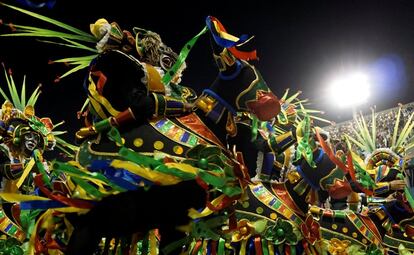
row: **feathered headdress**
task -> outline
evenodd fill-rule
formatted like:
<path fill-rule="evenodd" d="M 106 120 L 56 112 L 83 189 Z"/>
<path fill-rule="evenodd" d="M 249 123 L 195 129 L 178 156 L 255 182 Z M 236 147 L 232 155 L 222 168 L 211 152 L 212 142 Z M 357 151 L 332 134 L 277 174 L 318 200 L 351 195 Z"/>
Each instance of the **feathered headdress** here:
<path fill-rule="evenodd" d="M 31 94 L 26 101 L 26 76 L 24 76 L 20 92 L 16 85 L 11 71 L 7 72 L 5 67 L 4 72 L 6 83 L 7 83 L 8 93 L 0 88 L 0 93 L 4 100 L 0 113 L 0 130 L 4 139 L 17 140 L 20 133 L 17 129 L 11 130 L 9 125 L 12 120 L 21 120 L 28 123 L 31 128 L 42 136 L 44 144 L 47 149 L 52 149 L 55 145 L 64 152 L 70 155 L 73 155 L 67 151 L 69 150 L 76 151 L 77 147 L 66 142 L 57 136 L 67 133 L 64 131 L 57 131 L 54 129 L 64 123 L 63 121 L 54 125 L 49 117 L 40 118 L 35 115 L 35 109 L 34 107 L 41 92 L 40 89 L 40 84 Z"/>

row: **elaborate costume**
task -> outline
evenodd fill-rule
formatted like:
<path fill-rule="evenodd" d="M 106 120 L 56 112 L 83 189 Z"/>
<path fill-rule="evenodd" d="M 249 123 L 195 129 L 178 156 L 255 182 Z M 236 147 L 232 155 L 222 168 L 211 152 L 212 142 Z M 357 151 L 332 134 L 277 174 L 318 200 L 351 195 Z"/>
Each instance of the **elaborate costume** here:
<path fill-rule="evenodd" d="M 191 111 L 192 105 L 186 102 L 195 100 L 195 94 L 192 90 L 173 83 L 164 85 L 161 80 L 162 76 L 170 69 L 177 59 L 177 54 L 163 43 L 159 35 L 153 32 L 134 28 L 135 38 L 127 31 L 122 31 L 116 23 L 109 24 L 106 20 L 101 19 L 91 26 L 91 31 L 98 39 L 97 47 L 100 54 L 90 65 L 89 77 L 85 85 L 88 91 L 89 109 L 94 122 L 101 120 L 108 120 L 100 123 L 100 129 L 104 123 L 108 125 L 119 126 L 135 121 L 137 126 L 150 119 L 184 115 Z M 180 82 L 182 69 L 172 79 Z M 81 131 L 78 135 L 81 139 L 86 134 Z"/>
<path fill-rule="evenodd" d="M 44 179 L 49 187 L 53 186 L 53 192 L 65 192 L 66 187 L 59 176 L 50 177 L 50 164 L 43 156 L 44 151 L 53 149 L 57 147 L 68 153 L 76 148 L 56 136 L 65 132 L 52 130 L 56 127 L 49 118 L 40 118 L 35 115 L 34 106 L 40 93 L 39 86 L 30 96 L 26 97 L 26 86 L 24 81 L 21 90 L 17 87 L 11 74 L 6 74 L 5 78 L 8 89 L 8 93 L 0 88 L 0 93 L 4 99 L 0 113 L 0 175 L 3 180 L 1 193 L 2 203 L 0 210 L 1 219 L 0 230 L 2 234 L 7 235 L 6 240 L 1 247 L 1 253 L 8 254 L 28 254 L 36 241 L 33 239 L 29 246 L 20 246 L 22 242 L 28 244 L 27 240 L 38 234 L 37 240 L 45 233 L 40 233 L 34 226 L 40 211 L 35 209 L 43 208 L 46 203 L 47 198 L 34 196 L 40 194 L 38 190 L 39 186 L 33 179 Z M 51 236 L 45 237 L 50 241 L 61 238 L 60 234 L 53 238 Z M 31 237 L 33 230 L 35 234 Z"/>
<path fill-rule="evenodd" d="M 97 249 L 101 251 L 141 252 L 152 254 L 174 252 L 182 249 L 189 254 L 226 254 L 230 253 L 283 254 L 384 254 L 387 250 L 396 251 L 396 242 L 402 242 L 407 250 L 412 250 L 412 210 L 407 201 L 411 197 L 398 191 L 390 201 L 380 196 L 393 190 L 391 181 L 405 174 L 401 169 L 406 165 L 398 151 L 377 150 L 365 164 L 355 156 L 333 152 L 328 136 L 312 125 L 309 116 L 298 114 L 301 100 L 295 107 L 291 97 L 283 96 L 281 105 L 258 71 L 248 60 L 255 58 L 255 52 L 242 52 L 237 48 L 248 40 L 247 36 L 236 37 L 227 33 L 223 25 L 215 17 L 207 17 L 206 28 L 187 43 L 178 56 L 166 47 L 157 34 L 136 28 L 133 35 L 101 19 L 91 26 L 92 36 L 76 29 L 38 15 L 30 15 L 59 25 L 70 32 L 58 34 L 72 46 L 93 51 L 95 55 L 68 59 L 79 68 L 90 66 L 90 72 L 85 85 L 88 92 L 86 127 L 77 132 L 77 137 L 82 143 L 74 161 L 66 162 L 56 161 L 50 169 L 53 174 L 35 175 L 34 183 L 48 198 L 31 241 L 37 253 L 64 248 L 61 241 L 68 239 L 66 222 L 69 218 L 75 228 L 66 252 L 70 254 L 91 253 Z M 186 55 L 200 36 L 207 31 L 211 34 L 215 60 L 220 73 L 215 82 L 196 100 L 190 89 L 174 84 L 174 76 L 179 73 Z M 340 199 L 347 197 L 352 191 L 364 193 L 371 198 L 369 210 L 332 210 L 325 205 L 329 198 Z M 164 246 L 178 237 L 175 226 L 188 223 L 190 218 L 195 219 L 185 230 L 184 239 L 172 246 Z M 53 34 L 51 30 L 33 29 L 27 26 L 17 26 L 19 32 L 35 35 L 40 32 Z M 68 189 L 57 192 L 52 184 L 55 176 L 62 177 Z M 73 37 L 82 42 L 97 43 L 97 50 L 68 39 Z M 284 182 L 274 182 L 273 174 L 274 168 L 286 168 L 277 177 Z M 69 212 L 88 212 L 80 217 L 62 213 Z M 25 129 L 18 129 L 17 136 L 25 137 Z M 41 224 L 55 218 L 59 224 Z M 112 237 L 120 238 L 118 242 L 111 248 Z M 158 234 L 160 234 L 162 251 L 158 251 Z M 106 242 L 98 248 L 102 236 L 106 236 Z M 394 223 L 400 223 L 404 231 L 395 227 Z M 141 237 L 128 235 L 140 231 Z M 405 134 L 413 125 L 409 124 L 404 129 Z M 405 138 L 396 139 L 402 146 Z M 149 238 L 140 238 L 149 231 Z M 389 185 L 379 184 L 390 181 Z M 194 102 L 194 107 L 187 102 Z"/>

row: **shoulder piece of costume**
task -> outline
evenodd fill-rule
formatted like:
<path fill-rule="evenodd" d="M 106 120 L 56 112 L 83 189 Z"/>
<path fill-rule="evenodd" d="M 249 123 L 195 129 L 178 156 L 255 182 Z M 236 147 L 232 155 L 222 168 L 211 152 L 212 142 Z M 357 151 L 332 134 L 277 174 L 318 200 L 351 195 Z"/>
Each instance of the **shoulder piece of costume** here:
<path fill-rule="evenodd" d="M 143 62 L 139 60 L 134 56 L 126 53 L 119 50 L 108 50 L 101 54 L 102 56 L 98 57 L 97 61 L 103 58 L 109 58 L 109 61 L 130 61 L 132 65 L 135 65 L 144 71 L 145 75 L 139 79 L 146 85 L 148 92 L 152 92 L 164 94 L 166 93 L 164 85 L 161 80 L 162 71 L 158 68 L 148 63 Z M 103 61 L 108 61 L 107 59 Z M 112 63 L 108 63 L 109 65 Z"/>
<path fill-rule="evenodd" d="M 194 103 L 197 98 L 198 97 L 196 93 L 192 88 L 185 86 L 173 83 L 170 83 L 169 85 L 171 89 L 171 97 L 176 98 L 180 98 L 186 101 L 192 103 L 193 101 Z"/>
<path fill-rule="evenodd" d="M 165 98 L 166 94 L 166 90 L 164 85 L 161 81 L 161 71 L 149 64 L 140 61 L 134 56 L 118 50 L 108 50 L 101 54 L 96 60 L 94 64 L 91 68 L 88 87 L 89 97 L 93 113 L 103 119 L 105 119 L 110 116 L 116 116 L 130 106 L 123 98 L 129 98 L 134 91 L 148 95 L 153 94 L 157 106 L 155 110 L 156 115 L 162 116 L 170 108 L 183 108 L 183 106 L 178 107 L 174 107 L 176 100 Z M 120 89 L 119 82 L 123 83 L 124 92 Z M 117 70 L 111 68 L 112 64 L 118 66 Z M 129 83 L 134 88 L 129 88 L 125 83 Z M 137 89 L 143 91 L 141 92 L 136 91 Z M 172 100 L 175 102 L 168 103 Z M 173 104 L 173 106 L 168 105 Z"/>
<path fill-rule="evenodd" d="M 165 95 L 166 92 L 165 87 L 161 80 L 161 76 L 159 71 L 153 66 L 149 64 L 145 63 L 144 65 L 144 69 L 146 74 L 146 84 L 149 91 L 152 92 L 160 93 Z"/>

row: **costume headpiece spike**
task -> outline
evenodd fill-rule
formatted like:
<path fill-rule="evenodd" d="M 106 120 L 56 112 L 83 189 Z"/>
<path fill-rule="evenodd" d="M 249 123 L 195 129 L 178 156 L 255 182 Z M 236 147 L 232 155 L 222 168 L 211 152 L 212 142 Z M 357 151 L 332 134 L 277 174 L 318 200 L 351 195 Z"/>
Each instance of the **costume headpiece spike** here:
<path fill-rule="evenodd" d="M 377 148 L 377 143 L 376 139 L 377 135 L 377 128 L 375 108 L 371 108 L 371 125 L 369 129 L 362 112 L 354 117 L 354 122 L 356 127 L 351 127 L 354 137 L 346 135 L 345 134 L 345 138 L 350 142 L 354 144 L 365 152 L 371 154 L 381 148 Z M 411 141 L 411 134 L 414 127 L 414 112 L 409 116 L 401 130 L 400 129 L 400 125 L 401 113 L 403 109 L 403 105 L 399 105 L 398 110 L 395 121 L 394 128 L 391 140 L 389 144 L 389 150 L 400 155 L 410 149 L 414 147 L 414 141 Z"/>
<path fill-rule="evenodd" d="M 402 106 L 400 103 L 399 106 L 398 111 L 395 123 L 394 128 L 392 139 L 391 146 L 393 146 L 394 147 L 396 143 L 397 139 L 398 132 L 400 119 Z"/>
<path fill-rule="evenodd" d="M 52 130 L 58 125 L 53 125 L 52 121 L 48 118 L 38 118 L 35 114 L 35 104 L 41 92 L 40 89 L 40 85 L 32 92 L 28 100 L 26 100 L 26 80 L 24 77 L 22 84 L 20 93 L 11 73 L 6 71 L 6 69 L 3 64 L 5 78 L 8 88 L 8 94 L 0 87 L 0 93 L 4 100 L 1 110 L 0 119 L 4 124 L 10 121 L 18 121 L 28 124 L 22 125 L 18 125 L 20 129 L 15 129 L 19 132 L 14 132 L 8 135 L 13 141 L 18 142 L 23 131 L 30 128 L 42 135 L 43 139 L 44 148 L 52 149 L 56 142 L 59 143 L 59 147 L 63 149 L 75 149 L 76 146 L 72 146 L 61 139 L 57 140 L 55 136 L 61 135 L 66 132 L 60 131 L 56 131 Z"/>
<path fill-rule="evenodd" d="M 9 101 L 13 106 L 15 108 L 22 112 L 24 112 L 26 108 L 26 107 L 31 106 L 33 107 L 35 105 L 37 98 L 40 93 L 40 86 L 39 86 L 34 90 L 30 96 L 29 101 L 28 99 L 26 103 L 26 76 L 24 76 L 22 84 L 21 92 L 19 94 L 16 84 L 12 75 L 11 72 L 7 72 L 5 67 L 3 64 L 5 79 L 7 84 L 9 95 L 2 89 L 0 87 L 0 93 L 3 98 L 5 101 Z"/>
<path fill-rule="evenodd" d="M 376 148 L 376 124 L 375 111 L 375 107 L 372 107 L 371 110 L 371 129 L 372 139 L 373 147 Z"/>
<path fill-rule="evenodd" d="M 403 147 L 412 130 L 414 126 L 414 122 L 412 121 L 414 116 L 414 112 L 413 112 L 405 124 L 401 132 L 396 144 L 395 143 L 395 148 L 402 147 Z"/>
<path fill-rule="evenodd" d="M 24 36 L 44 38 L 49 38 L 51 41 L 42 40 L 43 42 L 57 44 L 62 46 L 84 50 L 96 53 L 96 54 L 81 57 L 67 58 L 52 61 L 55 62 L 63 62 L 75 66 L 59 78 L 61 78 L 89 66 L 90 62 L 97 56 L 97 50 L 89 44 L 95 45 L 98 40 L 93 35 L 76 28 L 54 19 L 20 8 L 8 4 L 0 3 L 2 5 L 53 25 L 59 28 L 59 30 L 53 30 L 31 26 L 14 25 L 15 31 L 9 34 L 3 34 L 0 36 Z"/>

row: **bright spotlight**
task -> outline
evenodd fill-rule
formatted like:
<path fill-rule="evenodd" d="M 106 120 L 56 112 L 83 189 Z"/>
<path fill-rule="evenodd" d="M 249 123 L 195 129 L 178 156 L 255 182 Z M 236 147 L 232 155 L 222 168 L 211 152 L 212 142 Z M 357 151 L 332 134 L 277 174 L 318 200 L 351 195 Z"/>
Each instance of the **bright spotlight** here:
<path fill-rule="evenodd" d="M 342 108 L 347 107 L 354 107 L 358 105 L 362 104 L 366 102 L 370 94 L 370 86 L 368 76 L 362 73 L 352 73 L 336 79 L 330 84 L 329 90 L 330 96 L 333 103 Z"/>

